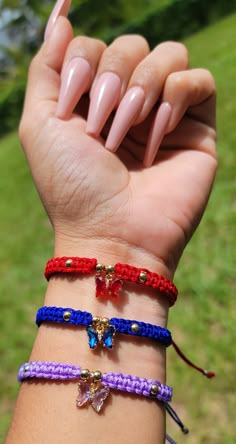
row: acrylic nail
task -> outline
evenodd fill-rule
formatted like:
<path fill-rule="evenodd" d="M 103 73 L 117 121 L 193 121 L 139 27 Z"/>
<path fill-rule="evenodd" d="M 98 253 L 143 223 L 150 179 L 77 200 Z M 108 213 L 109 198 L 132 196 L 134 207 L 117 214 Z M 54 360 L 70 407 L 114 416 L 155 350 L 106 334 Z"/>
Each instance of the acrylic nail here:
<path fill-rule="evenodd" d="M 61 85 L 57 109 L 56 116 L 62 118 L 69 118 L 74 109 L 84 92 L 88 89 L 91 79 L 91 69 L 89 63 L 84 59 L 80 57 L 76 57 L 69 62 L 67 66 L 63 69 L 61 81 Z"/>
<path fill-rule="evenodd" d="M 91 92 L 90 97 L 90 105 L 88 115 L 87 123 L 86 132 L 97 137 L 100 133 L 104 125 L 112 111 L 117 104 L 120 96 L 121 86 L 121 81 L 119 77 L 115 73 L 111 72 L 107 72 L 102 74 L 101 74 Z"/>
<path fill-rule="evenodd" d="M 158 110 L 151 129 L 148 140 L 146 151 L 143 162 L 144 166 L 147 167 L 151 166 L 154 160 L 161 143 L 165 135 L 170 119 L 172 111 L 171 105 L 167 102 L 163 102 L 160 106 Z"/>
<path fill-rule="evenodd" d="M 115 152 L 119 146 L 121 142 L 141 111 L 143 107 L 145 99 L 145 95 L 143 89 L 140 87 L 131 87 L 127 92 L 123 98 L 118 108 L 107 139 L 105 146 L 108 150 Z"/>
<path fill-rule="evenodd" d="M 59 16 L 62 16 L 67 17 L 68 15 L 71 3 L 71 0 L 57 0 L 57 1 L 51 13 L 48 21 L 47 24 L 44 35 L 44 40 L 48 39 L 51 33 L 56 21 Z"/>

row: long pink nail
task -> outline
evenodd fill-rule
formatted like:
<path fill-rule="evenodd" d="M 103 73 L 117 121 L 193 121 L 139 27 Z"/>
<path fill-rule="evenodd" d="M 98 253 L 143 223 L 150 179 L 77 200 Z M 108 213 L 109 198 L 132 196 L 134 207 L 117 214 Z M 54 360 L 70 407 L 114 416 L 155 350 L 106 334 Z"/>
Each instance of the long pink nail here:
<path fill-rule="evenodd" d="M 51 33 L 54 25 L 58 17 L 61 16 L 67 17 L 67 15 L 68 15 L 71 3 L 71 0 L 57 0 L 57 1 L 52 11 L 50 16 L 46 27 L 44 36 L 44 40 L 47 40 Z"/>
<path fill-rule="evenodd" d="M 121 86 L 121 82 L 119 77 L 115 74 L 111 72 L 106 72 L 101 75 L 96 82 L 95 86 L 90 93 L 91 97 L 86 129 L 87 133 L 98 136 L 105 123 L 109 116 L 112 111 L 117 104 L 120 94 Z"/>
<path fill-rule="evenodd" d="M 158 110 L 151 129 L 148 140 L 147 147 L 143 162 L 144 166 L 148 167 L 152 165 L 160 145 L 164 136 L 170 120 L 172 110 L 171 105 L 167 102 L 163 102 L 160 106 Z"/>
<path fill-rule="evenodd" d="M 115 152 L 118 147 L 128 131 L 136 119 L 138 115 L 143 107 L 145 99 L 145 95 L 143 89 L 140 87 L 131 87 L 127 92 L 123 98 L 118 108 L 113 122 L 106 142 L 105 147 L 109 150 Z"/>
<path fill-rule="evenodd" d="M 61 86 L 58 103 L 56 114 L 57 117 L 64 118 L 69 118 L 75 107 L 80 99 L 82 95 L 87 89 L 91 81 L 91 69 L 89 63 L 84 59 L 80 57 L 76 57 L 70 61 L 62 72 Z"/>

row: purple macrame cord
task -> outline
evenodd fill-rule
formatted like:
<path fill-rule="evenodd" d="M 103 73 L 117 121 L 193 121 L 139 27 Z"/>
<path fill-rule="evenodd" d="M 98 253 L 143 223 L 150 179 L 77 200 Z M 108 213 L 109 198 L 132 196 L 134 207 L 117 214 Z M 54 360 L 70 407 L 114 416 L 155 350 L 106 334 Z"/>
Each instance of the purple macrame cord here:
<path fill-rule="evenodd" d="M 103 373 L 102 376 L 101 381 L 103 385 L 113 390 L 118 390 L 143 396 L 156 400 L 164 402 L 169 402 L 172 398 L 172 388 L 154 379 L 149 379 L 118 373 L 108 372 L 110 373 Z M 73 365 L 53 362 L 46 362 L 37 361 L 33 362 L 28 362 L 21 365 L 18 374 L 18 378 L 19 382 L 23 382 L 24 380 L 36 378 L 38 379 L 57 380 L 66 381 L 71 380 L 80 379 L 81 367 Z M 158 392 L 155 396 L 150 393 L 153 385 L 158 385 Z"/>

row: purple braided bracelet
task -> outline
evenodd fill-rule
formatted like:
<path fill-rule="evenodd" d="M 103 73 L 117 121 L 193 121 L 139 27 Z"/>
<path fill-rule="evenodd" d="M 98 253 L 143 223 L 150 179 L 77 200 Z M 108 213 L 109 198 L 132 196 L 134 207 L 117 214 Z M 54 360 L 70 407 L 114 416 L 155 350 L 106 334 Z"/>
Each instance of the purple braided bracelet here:
<path fill-rule="evenodd" d="M 91 373 L 87 370 L 81 370 L 81 367 L 74 365 L 52 362 L 44 362 L 38 361 L 36 362 L 28 362 L 21 365 L 18 374 L 18 378 L 19 382 L 29 379 L 37 378 L 38 379 L 57 380 L 66 381 L 78 379 L 81 380 L 86 379 L 84 375 L 87 372 L 89 376 L 93 375 L 100 374 L 99 380 L 103 386 L 109 389 L 118 390 L 147 397 L 153 399 L 161 401 L 166 403 L 170 401 L 172 397 L 172 388 L 157 381 L 159 380 L 142 378 L 136 376 L 126 375 L 119 373 L 110 372 L 101 374 L 100 372 L 95 372 Z"/>

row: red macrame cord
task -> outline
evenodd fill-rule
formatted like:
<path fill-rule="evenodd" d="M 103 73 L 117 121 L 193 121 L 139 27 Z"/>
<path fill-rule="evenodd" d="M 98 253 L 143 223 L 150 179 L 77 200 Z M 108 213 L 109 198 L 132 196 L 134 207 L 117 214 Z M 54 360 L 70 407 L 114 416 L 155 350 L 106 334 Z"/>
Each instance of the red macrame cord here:
<path fill-rule="evenodd" d="M 142 286 L 150 287 L 159 291 L 162 295 L 167 296 L 170 307 L 174 305 L 177 299 L 178 291 L 173 282 L 166 278 L 156 273 L 151 272 L 148 270 L 143 268 L 139 268 L 126 264 L 118 263 L 114 265 L 114 273 L 117 278 L 122 280 L 132 282 Z M 97 259 L 82 258 L 76 257 L 61 257 L 59 258 L 53 258 L 48 261 L 45 268 L 45 277 L 48 281 L 52 275 L 59 274 L 92 274 L 97 272 L 96 267 L 98 264 Z M 141 280 L 140 275 L 144 275 L 145 279 Z"/>

